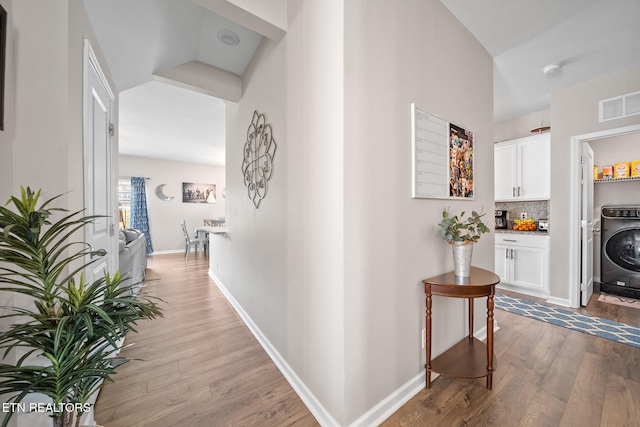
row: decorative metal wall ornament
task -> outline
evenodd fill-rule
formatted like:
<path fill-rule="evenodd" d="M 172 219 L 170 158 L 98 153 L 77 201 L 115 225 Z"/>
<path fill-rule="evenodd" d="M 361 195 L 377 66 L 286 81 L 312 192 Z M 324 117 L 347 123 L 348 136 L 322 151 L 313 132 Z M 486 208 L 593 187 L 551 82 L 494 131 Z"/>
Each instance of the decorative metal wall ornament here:
<path fill-rule="evenodd" d="M 244 146 L 244 156 L 242 164 L 242 170 L 249 197 L 253 202 L 257 210 L 262 199 L 267 196 L 268 184 L 273 171 L 273 160 L 277 146 L 275 141 L 272 136 L 272 129 L 270 124 L 266 124 L 266 120 L 264 115 L 255 111 L 252 120 L 247 132 L 247 140 Z"/>
<path fill-rule="evenodd" d="M 157 186 L 155 190 L 155 193 L 160 200 L 167 201 L 171 200 L 175 197 L 173 196 L 169 196 L 165 195 L 163 191 L 166 184 L 162 184 L 158 186 Z"/>

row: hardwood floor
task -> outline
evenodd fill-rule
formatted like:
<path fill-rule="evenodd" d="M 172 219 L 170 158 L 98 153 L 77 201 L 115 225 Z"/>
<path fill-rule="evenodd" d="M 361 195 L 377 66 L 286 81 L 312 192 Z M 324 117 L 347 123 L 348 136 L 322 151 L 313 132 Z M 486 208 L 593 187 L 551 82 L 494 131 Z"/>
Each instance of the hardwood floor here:
<path fill-rule="evenodd" d="M 131 333 L 124 344 L 135 344 L 122 350 L 121 355 L 136 359 L 120 367 L 113 383 L 105 383 L 99 395 L 95 409 L 95 418 L 98 424 L 108 427 L 159 426 L 312 426 L 317 424 L 314 418 L 207 274 L 208 258 L 191 256 L 187 262 L 182 254 L 151 256 L 143 292 L 163 299 L 164 318 L 139 323 L 138 334 Z"/>
<path fill-rule="evenodd" d="M 484 380 L 464 380 L 439 377 L 433 382 L 430 390 L 424 389 L 381 425 L 388 426 L 522 426 L 542 427 L 563 426 L 597 427 L 640 426 L 640 349 L 502 311 L 495 310 L 500 329 L 495 335 L 495 353 L 498 360 L 498 366 L 493 378 L 493 391 L 486 390 Z M 595 294 L 588 306 L 577 310 L 582 313 L 640 326 L 640 310 L 599 302 Z M 545 301 L 516 293 L 499 290 L 503 294 L 541 302 Z"/>
<path fill-rule="evenodd" d="M 134 345 L 123 350 L 121 354 L 138 359 L 121 366 L 113 383 L 105 383 L 96 404 L 95 417 L 98 423 L 106 427 L 161 426 L 317 426 L 316 421 L 206 273 L 208 259 L 192 257 L 186 262 L 181 254 L 153 256 L 150 260 L 144 292 L 164 299 L 165 318 L 139 323 L 138 334 L 131 334 L 125 343 Z M 597 427 L 640 426 L 640 349 L 591 336 L 502 311 L 495 311 L 501 329 L 495 336 L 495 351 L 498 361 L 491 392 L 485 389 L 485 380 L 462 380 L 440 377 L 433 382 L 430 390 L 424 389 L 384 422 L 382 426 L 564 426 Z M 598 302 L 595 295 L 588 306 L 577 311 L 640 326 L 640 310 Z M 506 294 L 527 299 L 537 299 L 502 291 Z"/>

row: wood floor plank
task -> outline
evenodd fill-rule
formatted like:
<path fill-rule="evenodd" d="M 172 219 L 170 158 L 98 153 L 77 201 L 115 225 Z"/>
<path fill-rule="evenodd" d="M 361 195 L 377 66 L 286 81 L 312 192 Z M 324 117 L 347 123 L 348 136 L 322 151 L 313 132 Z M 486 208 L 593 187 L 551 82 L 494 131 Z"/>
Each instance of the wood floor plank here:
<path fill-rule="evenodd" d="M 568 330 L 560 346 L 559 351 L 544 377 L 541 387 L 543 392 L 562 400 L 566 403 L 569 399 L 581 363 L 588 346 L 583 337 Z"/>
<path fill-rule="evenodd" d="M 483 380 L 462 380 L 439 377 L 433 382 L 431 390 L 423 390 L 384 422 L 382 426 L 468 426 L 597 427 L 640 426 L 637 412 L 640 400 L 638 389 L 640 370 L 640 349 L 502 311 L 495 310 L 500 329 L 495 336 L 495 351 L 498 361 L 498 368 L 494 375 L 493 391 L 486 391 Z M 628 324 L 639 324 L 640 313 L 637 309 L 622 307 L 612 309 L 598 302 L 596 294 L 587 306 L 576 311 L 617 321 L 634 318 Z M 544 303 L 546 301 L 505 291 L 510 296 Z M 609 384 L 608 378 L 616 375 L 616 380 Z"/>
<path fill-rule="evenodd" d="M 636 426 L 640 425 L 640 384 L 634 381 L 614 375 L 608 375 L 603 408 L 602 413 L 602 425 L 619 426 Z"/>
<path fill-rule="evenodd" d="M 191 257 L 187 263 L 181 254 L 154 256 L 150 261 L 143 293 L 164 299 L 165 318 L 138 324 L 138 333 L 127 337 L 126 344 L 136 343 L 123 350 L 123 355 L 140 359 L 121 366 L 114 382 L 105 384 L 96 403 L 95 416 L 98 423 L 107 427 L 238 426 L 318 426 L 317 422 L 207 274 L 208 260 L 203 257 Z M 497 310 L 496 315 L 500 329 L 495 336 L 495 351 L 499 366 L 494 375 L 493 390 L 486 390 L 484 380 L 463 380 L 440 377 L 433 382 L 430 390 L 424 389 L 384 422 L 381 426 L 435 426 L 610 427 L 624 426 L 639 427 L 640 377 L 640 349 Z M 596 294 L 588 306 L 575 311 L 640 326 L 640 310 L 598 302 Z M 510 292 L 509 295 L 544 303 L 544 301 Z"/>
<path fill-rule="evenodd" d="M 557 420 L 561 419 L 562 415 L 562 410 L 555 409 L 554 407 L 542 402 L 536 398 L 534 398 L 527 407 L 524 412 L 524 414 L 518 423 L 516 427 L 530 427 L 553 426 L 558 425 Z"/>
<path fill-rule="evenodd" d="M 605 392 L 606 366 L 604 366 L 606 362 L 603 356 L 597 355 L 590 353 L 586 353 L 580 366 L 573 389 L 562 419 L 563 426 L 594 426 L 601 425 L 602 411 Z M 586 404 L 591 401 L 594 404 Z"/>
<path fill-rule="evenodd" d="M 135 344 L 122 350 L 121 355 L 136 359 L 120 367 L 113 383 L 106 383 L 101 390 L 95 409 L 95 418 L 99 424 L 110 427 L 267 425 L 290 426 L 318 426 L 317 422 L 208 275 L 208 258 L 201 257 L 185 261 L 182 255 L 151 256 L 142 294 L 163 299 L 164 317 L 148 322 L 142 322 L 137 326 L 138 334 L 128 334 L 124 344 Z"/>

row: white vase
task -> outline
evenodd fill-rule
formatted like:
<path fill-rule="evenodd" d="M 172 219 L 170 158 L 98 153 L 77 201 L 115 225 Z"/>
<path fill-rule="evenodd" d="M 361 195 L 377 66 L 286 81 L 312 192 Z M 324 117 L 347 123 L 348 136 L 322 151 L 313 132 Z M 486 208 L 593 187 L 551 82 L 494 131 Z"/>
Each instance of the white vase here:
<path fill-rule="evenodd" d="M 473 242 L 467 242 L 455 241 L 451 243 L 453 251 L 455 276 L 464 277 L 469 277 L 470 273 L 471 263 L 473 247 Z"/>

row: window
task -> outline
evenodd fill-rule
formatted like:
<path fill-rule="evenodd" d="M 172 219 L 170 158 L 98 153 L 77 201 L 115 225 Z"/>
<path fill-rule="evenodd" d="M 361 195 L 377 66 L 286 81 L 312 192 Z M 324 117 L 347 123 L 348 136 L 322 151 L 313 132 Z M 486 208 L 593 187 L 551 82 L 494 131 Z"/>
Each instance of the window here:
<path fill-rule="evenodd" d="M 129 228 L 130 224 L 130 211 L 131 189 L 131 183 L 130 179 L 124 178 L 120 178 L 118 184 L 118 200 L 119 222 L 119 229 L 124 229 Z"/>

